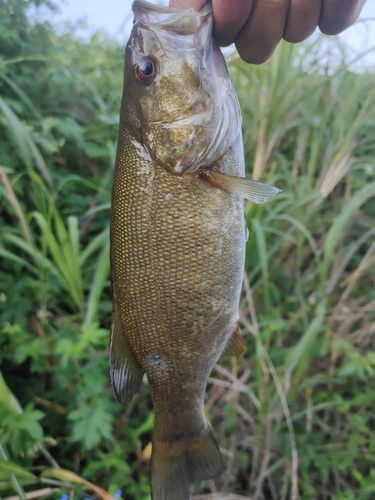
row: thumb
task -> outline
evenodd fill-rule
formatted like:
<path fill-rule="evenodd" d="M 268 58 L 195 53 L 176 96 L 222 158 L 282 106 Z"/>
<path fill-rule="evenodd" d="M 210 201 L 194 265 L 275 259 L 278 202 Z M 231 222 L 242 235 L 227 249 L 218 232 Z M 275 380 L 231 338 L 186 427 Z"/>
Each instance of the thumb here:
<path fill-rule="evenodd" d="M 198 12 L 200 11 L 206 2 L 206 0 L 170 0 L 169 2 L 169 6 L 171 7 L 184 8 L 191 8 L 191 7 Z"/>

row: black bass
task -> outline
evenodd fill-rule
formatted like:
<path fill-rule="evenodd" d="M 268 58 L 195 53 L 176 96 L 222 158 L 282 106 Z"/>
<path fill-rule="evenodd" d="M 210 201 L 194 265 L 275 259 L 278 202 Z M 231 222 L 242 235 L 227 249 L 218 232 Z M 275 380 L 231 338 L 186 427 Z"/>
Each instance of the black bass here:
<path fill-rule="evenodd" d="M 246 233 L 243 204 L 243 197 L 259 203 L 278 192 L 277 188 L 244 178 L 244 158 L 239 104 L 222 55 L 212 37 L 212 10 L 208 4 L 200 12 L 152 5 L 143 1 L 134 1 L 134 26 L 126 48 L 124 85 L 112 203 L 111 252 L 114 307 L 110 351 L 112 385 L 117 401 L 126 406 L 140 387 L 144 373 L 148 376 L 155 412 L 155 423 L 151 464 L 152 496 L 154 500 L 187 500 L 192 497 L 193 481 L 216 477 L 223 469 L 223 462 L 217 443 L 204 417 L 204 396 L 210 371 L 226 348 L 232 354 L 243 352 L 243 341 L 238 328 L 238 307 L 243 273 Z"/>

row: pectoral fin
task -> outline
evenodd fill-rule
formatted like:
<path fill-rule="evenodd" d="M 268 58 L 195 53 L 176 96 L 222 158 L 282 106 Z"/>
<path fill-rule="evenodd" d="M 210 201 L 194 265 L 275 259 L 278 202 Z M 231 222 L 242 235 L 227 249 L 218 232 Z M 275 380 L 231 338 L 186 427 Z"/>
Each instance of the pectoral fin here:
<path fill-rule="evenodd" d="M 263 203 L 270 197 L 282 191 L 280 189 L 274 186 L 251 179 L 227 175 L 212 169 L 204 169 L 199 173 L 199 177 L 205 180 L 215 187 L 240 195 L 247 199 L 256 203 Z"/>
<path fill-rule="evenodd" d="M 233 356 L 237 357 L 244 353 L 246 349 L 244 341 L 239 326 L 237 324 L 231 336 L 228 341 L 226 346 L 223 352 L 222 356 Z"/>
<path fill-rule="evenodd" d="M 112 325 L 110 347 L 110 372 L 112 388 L 116 399 L 119 403 L 126 407 L 137 392 L 142 382 L 144 371 L 135 358 L 128 343 L 122 328 L 120 318 L 117 312 L 114 312 L 112 318 Z"/>

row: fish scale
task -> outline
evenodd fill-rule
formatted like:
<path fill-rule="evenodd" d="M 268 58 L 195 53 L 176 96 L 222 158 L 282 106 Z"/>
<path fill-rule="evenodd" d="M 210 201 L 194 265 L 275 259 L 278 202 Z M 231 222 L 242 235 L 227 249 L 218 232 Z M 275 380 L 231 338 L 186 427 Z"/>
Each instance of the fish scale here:
<path fill-rule="evenodd" d="M 129 145 L 123 148 L 126 153 L 123 162 L 119 161 L 114 182 L 112 232 L 112 260 L 115 294 L 125 294 L 127 299 L 121 301 L 121 322 L 133 350 L 144 356 L 173 345 L 181 333 L 181 323 L 189 332 L 190 341 L 197 343 L 197 349 L 212 349 L 211 343 L 204 337 L 212 332 L 213 339 L 217 339 L 217 329 L 224 329 L 223 338 L 233 324 L 233 314 L 238 303 L 238 285 L 242 280 L 243 244 L 245 235 L 242 202 L 237 195 L 231 195 L 221 192 L 206 192 L 188 181 L 163 171 L 158 165 L 151 164 L 153 185 L 145 191 L 138 188 L 144 187 L 143 176 L 138 174 L 138 164 L 145 161 L 141 156 L 135 161 L 136 148 L 131 155 L 132 141 L 128 139 Z M 232 225 L 231 232 L 225 234 L 218 222 L 223 210 L 238 225 Z M 156 333 L 139 332 L 138 324 L 141 320 L 149 325 L 149 331 Z M 235 282 L 237 291 L 230 296 L 229 289 Z M 186 195 L 180 200 L 181 184 Z M 167 199 L 167 193 L 172 193 L 172 199 Z M 208 365 L 206 357 L 203 362 Z"/>
<path fill-rule="evenodd" d="M 129 138 L 123 150 L 126 154 L 118 161 L 113 194 L 112 244 L 113 287 L 123 332 L 136 359 L 149 377 L 155 411 L 155 437 L 161 441 L 175 440 L 174 435 L 189 437 L 205 433 L 207 428 L 203 411 L 204 395 L 209 374 L 235 325 L 243 267 L 245 232 L 242 201 L 239 196 L 217 191 L 207 192 L 189 181 L 164 171 L 156 164 L 151 165 L 152 184 L 144 191 L 144 175 L 139 175 L 139 166 L 144 159 L 133 146 Z M 147 360 L 154 354 L 162 356 L 167 367 L 163 370 L 155 368 Z M 222 223 L 223 210 L 234 223 L 229 232 Z"/>
<path fill-rule="evenodd" d="M 212 37 L 212 13 L 209 4 L 200 12 L 157 6 L 138 0 L 133 5 L 135 23 L 126 49 L 124 87 L 120 118 L 120 129 L 113 186 L 111 226 L 111 258 L 113 293 L 113 314 L 110 353 L 112 386 L 117 400 L 125 407 L 140 387 L 145 372 L 148 378 L 155 412 L 151 473 L 153 500 L 189 500 L 195 480 L 213 478 L 223 470 L 223 463 L 219 448 L 204 417 L 204 397 L 209 374 L 227 345 L 231 354 L 242 353 L 244 345 L 237 323 L 244 260 L 246 233 L 243 209 L 243 196 L 258 202 L 277 192 L 277 188 L 245 179 L 240 109 L 224 60 Z"/>

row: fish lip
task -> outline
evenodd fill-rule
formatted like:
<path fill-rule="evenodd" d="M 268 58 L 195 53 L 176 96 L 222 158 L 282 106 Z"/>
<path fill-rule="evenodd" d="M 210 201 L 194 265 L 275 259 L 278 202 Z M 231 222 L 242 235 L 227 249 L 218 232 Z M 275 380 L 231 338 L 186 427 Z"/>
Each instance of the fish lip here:
<path fill-rule="evenodd" d="M 183 8 L 159 5 L 148 2 L 145 0 L 135 0 L 132 4 L 132 10 L 136 15 L 136 11 L 138 8 L 142 8 L 146 10 L 151 12 L 153 11 L 157 13 L 164 14 L 171 14 L 175 13 L 180 17 L 182 13 L 186 14 L 187 10 L 192 12 L 200 17 L 204 16 L 213 11 L 211 7 L 209 2 L 198 12 L 191 7 L 186 9 Z"/>
<path fill-rule="evenodd" d="M 132 5 L 132 9 L 134 13 L 134 21 L 140 21 L 148 26 L 182 35 L 194 35 L 199 27 L 204 23 L 206 18 L 210 18 L 212 24 L 212 10 L 210 2 L 207 4 L 198 12 L 191 7 L 187 9 L 165 6 L 152 4 L 144 0 L 135 0 Z"/>
<path fill-rule="evenodd" d="M 159 13 L 173 13 L 173 12 L 177 13 L 182 10 L 181 9 L 181 8 L 166 6 L 161 5 L 153 4 L 144 0 L 135 0 L 132 4 L 132 11 L 135 12 L 136 7 L 139 7 L 147 9 L 151 11 L 155 11 Z"/>

